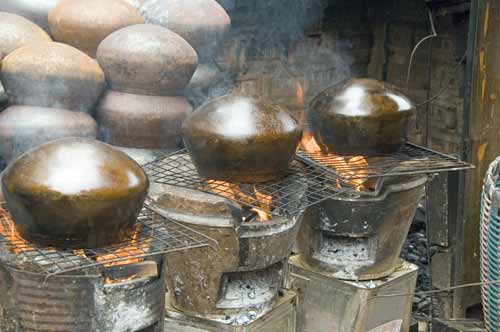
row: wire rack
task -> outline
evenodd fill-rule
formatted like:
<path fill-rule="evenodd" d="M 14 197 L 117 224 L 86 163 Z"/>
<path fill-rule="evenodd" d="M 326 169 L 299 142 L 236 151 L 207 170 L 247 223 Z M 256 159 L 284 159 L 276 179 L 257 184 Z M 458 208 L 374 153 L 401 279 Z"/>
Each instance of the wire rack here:
<path fill-rule="evenodd" d="M 453 171 L 470 169 L 474 168 L 474 166 L 455 157 L 448 155 L 411 143 L 407 143 L 399 152 L 388 155 L 365 157 L 363 161 L 360 160 L 360 156 L 349 157 L 343 156 L 326 155 L 320 152 L 307 152 L 300 149 L 297 155 L 298 159 L 309 165 L 315 165 L 347 181 L 355 179 L 364 179 L 417 174 L 446 172 Z"/>
<path fill-rule="evenodd" d="M 61 250 L 49 247 L 38 246 L 23 239 L 15 229 L 14 224 L 5 202 L 0 202 L 0 247 L 6 248 L 12 253 L 16 263 L 2 262 L 8 265 L 17 265 L 21 262 L 24 270 L 31 268 L 32 272 L 42 273 L 48 276 L 52 276 L 99 266 L 110 266 L 125 262 L 129 264 L 137 263 L 148 257 L 164 254 L 169 252 L 216 245 L 216 241 L 187 227 L 159 215 L 146 206 L 142 210 L 128 240 L 119 244 L 97 249 L 76 249 Z"/>
<path fill-rule="evenodd" d="M 282 180 L 259 183 L 233 183 L 200 178 L 187 151 L 184 149 L 163 157 L 143 166 L 152 182 L 193 189 L 227 198 L 248 208 L 263 210 L 272 215 L 279 216 L 293 217 L 299 215 L 306 208 L 329 198 L 352 191 L 353 187 L 336 174 L 332 174 L 314 165 L 310 165 L 297 161 L 293 161 L 286 176 Z"/>

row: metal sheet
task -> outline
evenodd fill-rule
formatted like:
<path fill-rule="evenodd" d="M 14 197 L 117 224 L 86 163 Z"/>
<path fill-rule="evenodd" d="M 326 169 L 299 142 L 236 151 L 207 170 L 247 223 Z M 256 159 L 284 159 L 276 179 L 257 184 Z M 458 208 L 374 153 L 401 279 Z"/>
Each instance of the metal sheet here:
<path fill-rule="evenodd" d="M 298 257 L 294 256 L 290 260 L 289 274 L 287 288 L 298 291 L 298 311 L 297 330 L 304 332 L 330 331 L 341 332 L 394 331 L 409 331 L 411 311 L 412 296 L 388 297 L 377 297 L 377 295 L 413 293 L 415 286 L 418 268 L 412 264 L 404 262 L 399 269 L 390 276 L 380 280 L 360 282 L 344 281 L 333 278 L 326 273 L 313 272 L 306 269 L 302 266 Z M 396 329 L 400 322 L 401 329 Z"/>
<path fill-rule="evenodd" d="M 167 308 L 165 324 L 165 332 L 296 332 L 296 293 L 289 291 L 285 291 L 283 296 L 280 297 L 273 309 L 264 316 L 247 326 L 232 326 L 202 318 L 187 316 L 172 308 Z"/>

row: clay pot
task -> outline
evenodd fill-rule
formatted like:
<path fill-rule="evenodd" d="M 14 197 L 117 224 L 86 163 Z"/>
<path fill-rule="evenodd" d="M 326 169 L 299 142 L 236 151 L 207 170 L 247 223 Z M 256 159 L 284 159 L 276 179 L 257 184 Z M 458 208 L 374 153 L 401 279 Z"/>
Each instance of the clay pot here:
<path fill-rule="evenodd" d="M 180 36 L 163 27 L 147 24 L 141 24 L 123 28 L 106 37 L 100 45 L 97 52 L 97 59 L 104 71 L 111 89 L 122 92 L 149 95 L 174 96 L 181 93 L 189 82 L 197 66 L 197 56 L 195 50 Z"/>
<path fill-rule="evenodd" d="M 86 113 L 69 111 L 68 110 L 28 106 L 10 106 L 0 114 L 0 157 L 6 161 L 9 162 L 18 157 L 26 151 L 50 141 L 66 137 L 82 137 L 95 139 L 97 134 L 97 125 L 94 119 Z"/>
<path fill-rule="evenodd" d="M 98 45 L 107 36 L 113 32 L 129 25 L 144 23 L 144 19 L 134 7 L 121 0 L 61 0 L 60 2 L 49 15 L 49 24 L 53 39 L 73 46 L 81 50 L 90 56 L 95 57 Z"/>
<path fill-rule="evenodd" d="M 23 238 L 40 244 L 66 248 L 93 248 L 113 244 L 127 239 L 145 200 L 149 182 L 142 168 L 125 154 L 106 144 L 93 140 L 78 138 L 67 138 L 47 143 L 23 155 L 6 169 L 2 178 L 2 190 L 17 228 Z"/>
<path fill-rule="evenodd" d="M 13 51 L 23 46 L 38 42 L 49 42 L 52 40 L 47 33 L 34 23 L 18 15 L 12 14 L 5 12 L 0 12 L 0 64 L 4 57 Z"/>
<path fill-rule="evenodd" d="M 48 24 L 48 15 L 51 10 L 57 5 L 60 0 L 0 0 L 0 11 L 7 12 L 19 15 L 28 19 L 36 24 L 48 33 L 51 33 Z"/>
<path fill-rule="evenodd" d="M 184 97 L 166 97 L 129 94 L 109 90 L 104 95 L 99 104 L 96 117 L 99 125 L 99 138 L 113 145 L 132 148 L 159 149 L 176 148 L 180 146 L 182 141 L 181 132 L 182 123 L 192 110 L 190 105 Z"/>
<path fill-rule="evenodd" d="M 411 101 L 396 88 L 390 84 L 370 79 L 351 79 L 327 89 L 314 98 L 310 105 L 308 113 L 308 122 L 315 139 L 324 152 L 340 155 L 372 155 L 394 153 L 405 143 L 409 120 L 415 108 Z"/>
<path fill-rule="evenodd" d="M 59 108 L 80 111 L 89 111 L 96 102 L 104 87 L 105 82 L 104 75 L 97 62 L 73 47 L 64 44 L 52 42 L 48 43 L 37 43 L 23 47 L 11 53 L 3 60 L 0 74 L 2 82 L 12 104 Z"/>
<path fill-rule="evenodd" d="M 150 23 L 163 26 L 173 31 L 181 36 L 185 39 L 195 48 L 202 63 L 213 59 L 214 55 L 218 48 L 218 44 L 230 29 L 231 21 L 229 16 L 224 9 L 214 0 L 126 0 L 130 3 L 140 9 L 147 23 Z"/>
<path fill-rule="evenodd" d="M 216 99 L 202 106 L 197 110 L 184 122 L 183 129 L 184 141 L 199 175 L 204 178 L 217 179 L 235 182 L 260 182 L 277 179 L 285 175 L 292 160 L 302 133 L 301 128 L 295 120 L 286 110 L 279 106 L 265 103 L 252 98 L 235 95 L 227 95 Z"/>

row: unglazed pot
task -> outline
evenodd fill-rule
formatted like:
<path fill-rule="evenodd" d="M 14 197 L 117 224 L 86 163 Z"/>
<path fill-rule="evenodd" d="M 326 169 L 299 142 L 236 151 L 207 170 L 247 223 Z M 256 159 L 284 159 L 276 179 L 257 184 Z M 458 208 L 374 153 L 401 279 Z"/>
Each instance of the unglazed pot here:
<path fill-rule="evenodd" d="M 127 239 L 145 200 L 149 183 L 146 175 L 140 166 L 125 154 L 104 143 L 93 140 L 78 138 L 67 138 L 47 143 L 26 153 L 6 168 L 2 178 L 2 190 L 16 226 L 22 237 L 35 243 L 66 248 L 93 248 L 109 245 Z"/>
<path fill-rule="evenodd" d="M 175 33 L 163 27 L 149 24 L 140 24 L 123 28 L 106 37 L 99 46 L 97 53 L 97 59 L 105 74 L 111 89 L 117 91 L 138 94 L 168 96 L 173 96 L 181 94 L 189 82 L 197 66 L 197 55 L 194 49 L 181 37 Z"/>
<path fill-rule="evenodd" d="M 132 148 L 159 149 L 178 148 L 182 143 L 181 130 L 182 123 L 193 110 L 185 97 L 169 97 L 129 94 L 108 90 L 104 95 L 99 104 L 96 117 L 99 124 L 99 138 L 104 141 L 113 145 Z"/>
<path fill-rule="evenodd" d="M 105 85 L 104 74 L 96 61 L 77 49 L 65 44 L 52 42 L 30 44 L 18 49 L 3 59 L 0 75 L 3 84 L 11 104 L 37 106 L 67 109 L 77 111 L 89 111 L 97 101 Z"/>
<path fill-rule="evenodd" d="M 95 57 L 98 46 L 103 39 L 111 33 L 126 26 L 144 23 L 144 20 L 136 8 L 121 0 L 61 0 L 59 4 L 50 12 L 48 19 L 51 32 L 54 40 L 62 42 L 73 46 L 81 50 L 90 56 Z"/>
<path fill-rule="evenodd" d="M 394 153 L 405 143 L 409 120 L 415 108 L 411 101 L 395 87 L 389 84 L 371 79 L 351 79 L 327 89 L 314 98 L 311 103 L 307 115 L 310 128 L 315 139 L 323 152 L 339 155 L 372 155 Z"/>
<path fill-rule="evenodd" d="M 236 95 L 227 95 L 216 99 L 203 105 L 198 109 L 184 122 L 183 129 L 184 141 L 200 177 L 239 182 L 261 182 L 277 179 L 286 175 L 289 165 L 293 158 L 302 133 L 301 128 L 293 117 L 282 107 L 262 102 L 252 98 Z"/>
<path fill-rule="evenodd" d="M 0 12 L 0 64 L 4 57 L 13 51 L 23 46 L 38 42 L 50 42 L 51 40 L 50 36 L 38 26 L 29 20 L 21 16 L 5 12 Z"/>
<path fill-rule="evenodd" d="M 50 11 L 57 5 L 60 0 L 0 0 L 0 11 L 8 12 L 19 15 L 28 19 L 36 24 L 48 33 L 51 33 L 48 24 L 48 16 Z"/>
<path fill-rule="evenodd" d="M 125 0 L 140 9 L 147 23 L 150 23 L 163 26 L 173 31 L 181 36 L 185 39 L 195 48 L 202 63 L 206 61 L 212 60 L 217 49 L 217 45 L 224 37 L 230 28 L 231 22 L 230 18 L 222 6 L 221 6 L 214 0 Z"/>
<path fill-rule="evenodd" d="M 88 114 L 81 112 L 77 112 L 61 109 L 47 108 L 32 106 L 11 106 L 0 113 L 0 157 L 7 162 L 12 161 L 28 150 L 53 140 L 68 137 L 78 137 L 91 138 L 95 139 L 97 135 L 97 125 L 94 119 Z"/>

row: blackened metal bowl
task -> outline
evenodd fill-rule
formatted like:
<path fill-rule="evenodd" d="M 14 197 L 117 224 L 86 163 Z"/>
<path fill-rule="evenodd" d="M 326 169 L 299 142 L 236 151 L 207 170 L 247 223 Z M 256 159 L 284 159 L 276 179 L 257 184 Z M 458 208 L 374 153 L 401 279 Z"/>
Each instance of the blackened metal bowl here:
<path fill-rule="evenodd" d="M 302 134 L 302 130 L 297 122 L 284 108 L 248 97 L 236 95 L 227 95 L 213 100 L 203 105 L 186 119 L 183 125 L 183 133 L 184 141 L 194 164 L 200 176 L 205 178 L 237 182 L 263 182 L 280 178 L 286 175 L 289 165 L 293 158 Z"/>
<path fill-rule="evenodd" d="M 4 196 L 17 229 L 23 238 L 39 244 L 67 248 L 95 248 L 117 243 L 127 239 L 145 200 L 149 184 L 147 177 L 142 168 L 125 154 L 104 143 L 89 139 L 77 138 L 67 138 L 50 142 L 25 153 L 5 170 L 1 180 Z"/>
<path fill-rule="evenodd" d="M 363 155 L 373 155 L 393 153 L 399 150 L 406 141 L 408 123 L 415 108 L 411 101 L 395 87 L 387 83 L 371 79 L 352 79 L 329 88 L 322 92 L 312 100 L 307 115 L 309 126 L 316 141 L 321 148 L 323 152 L 346 156 Z"/>

